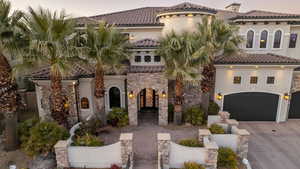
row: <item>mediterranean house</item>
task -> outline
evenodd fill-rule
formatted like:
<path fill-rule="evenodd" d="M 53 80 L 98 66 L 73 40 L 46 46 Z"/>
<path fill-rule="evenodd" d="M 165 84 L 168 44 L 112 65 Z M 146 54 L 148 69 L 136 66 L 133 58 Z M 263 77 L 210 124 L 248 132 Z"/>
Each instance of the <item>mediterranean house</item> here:
<path fill-rule="evenodd" d="M 300 118 L 300 59 L 300 45 L 298 38 L 300 31 L 300 15 L 254 10 L 245 13 L 239 11 L 241 4 L 234 3 L 221 10 L 205 7 L 197 4 L 184 3 L 169 7 L 146 7 L 88 17 L 76 18 L 78 29 L 85 29 L 88 24 L 96 24 L 102 21 L 113 24 L 122 32 L 128 35 L 133 47 L 130 49 L 132 55 L 122 73 L 117 75 L 109 74 L 105 75 L 105 111 L 109 112 L 113 107 L 120 107 L 127 108 L 131 125 L 139 125 L 139 119 L 143 114 L 143 109 L 152 108 L 157 110 L 158 125 L 168 125 L 168 104 L 172 103 L 174 94 L 172 81 L 167 79 L 164 74 L 164 60 L 154 52 L 159 45 L 158 39 L 171 31 L 179 33 L 183 31 L 195 31 L 197 23 L 201 23 L 203 16 L 214 16 L 227 22 L 238 26 L 240 35 L 244 37 L 245 41 L 240 47 L 244 50 L 243 54 L 227 57 L 218 57 L 215 62 L 216 70 L 216 82 L 214 92 L 214 101 L 224 110 L 230 112 L 233 118 L 242 121 L 270 121 L 283 122 L 291 118 Z M 71 119 L 85 118 L 98 113 L 94 103 L 94 71 L 92 67 L 86 67 L 78 64 L 74 64 L 71 71 L 64 77 L 63 84 L 66 105 L 69 109 Z M 50 113 L 50 106 L 49 102 L 50 94 L 49 67 L 44 67 L 32 73 L 32 78 L 36 85 L 37 98 L 39 113 L 42 118 L 46 118 Z M 184 106 L 199 104 L 201 100 L 200 87 L 185 85 Z"/>

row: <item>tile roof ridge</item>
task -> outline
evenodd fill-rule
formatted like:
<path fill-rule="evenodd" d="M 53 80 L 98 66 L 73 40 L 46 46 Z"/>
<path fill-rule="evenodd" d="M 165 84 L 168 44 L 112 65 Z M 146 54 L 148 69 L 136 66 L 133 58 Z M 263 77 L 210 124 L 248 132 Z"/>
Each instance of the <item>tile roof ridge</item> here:
<path fill-rule="evenodd" d="M 259 9 L 253 9 L 255 10 L 251 10 L 243 14 L 247 14 L 245 15 L 255 12 L 262 12 L 271 14 L 275 14 L 288 15 L 300 15 L 300 14 L 293 13 L 289 13 L 281 12 L 271 11 Z"/>
<path fill-rule="evenodd" d="M 128 12 L 140 10 L 154 8 L 166 8 L 164 7 L 160 7 L 156 6 L 158 7 L 143 7 L 131 9 L 119 11 L 107 13 L 96 15 L 90 16 L 87 18 L 93 18 L 105 16 L 117 14 Z"/>

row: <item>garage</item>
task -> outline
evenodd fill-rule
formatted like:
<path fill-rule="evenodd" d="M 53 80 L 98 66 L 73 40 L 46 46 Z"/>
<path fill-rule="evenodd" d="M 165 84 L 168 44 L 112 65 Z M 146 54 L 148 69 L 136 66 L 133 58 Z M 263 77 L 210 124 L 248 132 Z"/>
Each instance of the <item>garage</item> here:
<path fill-rule="evenodd" d="M 292 94 L 292 96 L 290 104 L 289 114 L 289 118 L 293 119 L 298 118 L 296 119 L 300 119 L 300 91 L 298 92 L 296 92 Z"/>
<path fill-rule="evenodd" d="M 272 94 L 268 93 L 252 92 L 249 92 L 245 93 L 239 93 L 227 95 L 224 98 L 223 110 L 231 113 L 231 118 L 235 119 L 239 121 L 276 121 L 277 110 L 278 108 L 279 95 Z"/>

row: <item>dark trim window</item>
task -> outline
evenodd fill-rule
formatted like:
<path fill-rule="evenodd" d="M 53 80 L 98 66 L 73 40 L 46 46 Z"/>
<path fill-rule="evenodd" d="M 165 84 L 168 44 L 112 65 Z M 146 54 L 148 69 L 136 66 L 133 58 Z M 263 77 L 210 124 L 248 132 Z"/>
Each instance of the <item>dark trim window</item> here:
<path fill-rule="evenodd" d="M 121 107 L 121 93 L 119 89 L 120 88 L 115 87 L 111 87 L 113 88 L 110 88 L 109 93 L 109 102 L 110 108 L 116 108 Z"/>
<path fill-rule="evenodd" d="M 147 62 L 151 62 L 151 56 L 150 55 L 146 55 L 145 57 L 144 55 L 144 61 Z"/>
<path fill-rule="evenodd" d="M 268 31 L 265 30 L 261 32 L 260 44 L 260 48 L 267 48 L 268 35 Z"/>
<path fill-rule="evenodd" d="M 251 76 L 250 79 L 250 84 L 257 84 L 258 82 L 258 77 L 256 76 Z"/>
<path fill-rule="evenodd" d="M 290 36 L 289 48 L 296 48 L 297 39 L 298 35 L 297 33 L 291 33 Z"/>
<path fill-rule="evenodd" d="M 275 32 L 274 41 L 273 48 L 280 48 L 281 44 L 282 35 L 282 31 L 280 30 L 279 30 Z"/>
<path fill-rule="evenodd" d="M 81 99 L 81 109 L 89 109 L 89 102 L 88 98 L 84 97 L 82 98 Z"/>
<path fill-rule="evenodd" d="M 275 77 L 274 76 L 270 76 L 268 77 L 267 78 L 267 84 L 274 84 L 275 82 Z"/>
<path fill-rule="evenodd" d="M 250 30 L 247 32 L 247 41 L 246 48 L 253 48 L 254 36 L 254 31 Z"/>
<path fill-rule="evenodd" d="M 161 56 L 154 56 L 154 62 L 161 62 Z"/>
<path fill-rule="evenodd" d="M 136 57 L 135 55 L 135 62 L 141 62 L 141 56 L 137 55 Z"/>
<path fill-rule="evenodd" d="M 241 84 L 241 76 L 235 76 L 233 82 L 235 84 Z"/>

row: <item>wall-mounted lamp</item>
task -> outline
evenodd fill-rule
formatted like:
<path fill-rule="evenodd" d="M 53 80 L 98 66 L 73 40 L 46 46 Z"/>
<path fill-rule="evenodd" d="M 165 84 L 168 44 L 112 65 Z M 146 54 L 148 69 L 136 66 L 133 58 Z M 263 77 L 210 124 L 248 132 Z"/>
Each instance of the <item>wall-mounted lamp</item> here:
<path fill-rule="evenodd" d="M 186 15 L 189 17 L 193 17 L 195 15 L 191 14 Z"/>
<path fill-rule="evenodd" d="M 283 97 L 285 100 L 290 100 L 290 95 L 287 93 L 285 93 Z"/>
<path fill-rule="evenodd" d="M 75 80 L 74 82 L 72 82 L 73 85 L 77 85 L 76 84 Z"/>
<path fill-rule="evenodd" d="M 131 100 L 134 96 L 133 91 L 130 91 L 128 95 L 128 96 Z"/>
<path fill-rule="evenodd" d="M 165 91 L 162 92 L 162 97 L 165 98 L 167 97 L 165 96 L 167 96 Z"/>
<path fill-rule="evenodd" d="M 218 93 L 217 96 L 216 96 L 218 100 L 222 100 L 223 96 L 221 93 Z"/>

